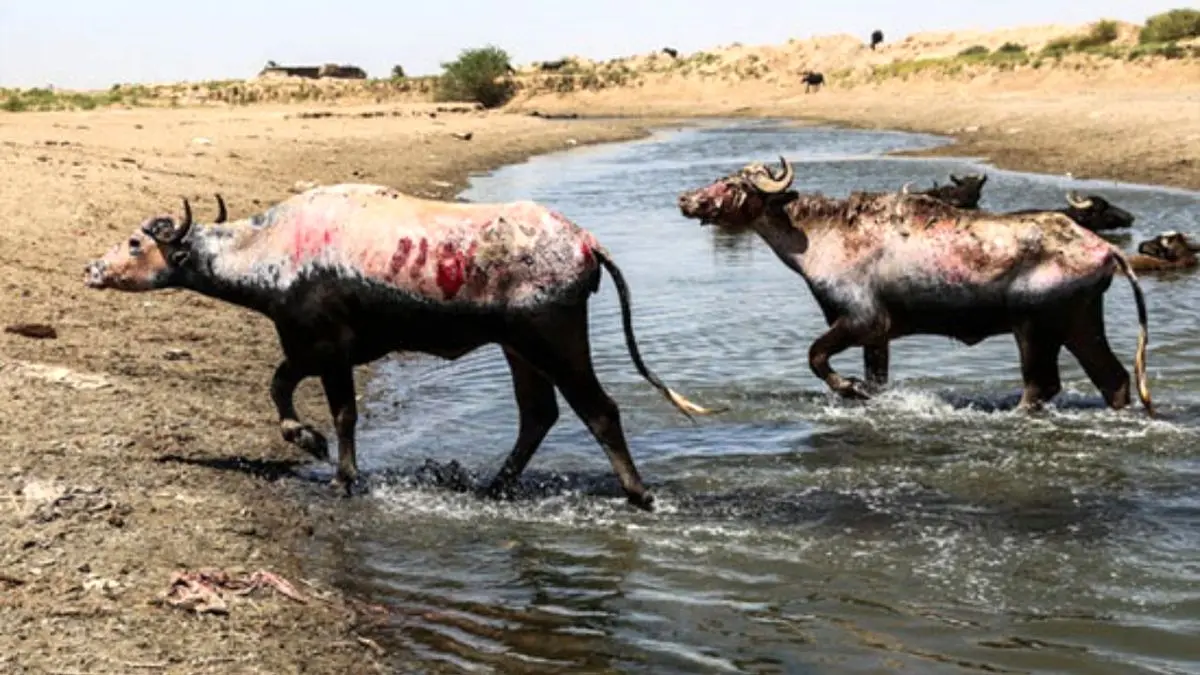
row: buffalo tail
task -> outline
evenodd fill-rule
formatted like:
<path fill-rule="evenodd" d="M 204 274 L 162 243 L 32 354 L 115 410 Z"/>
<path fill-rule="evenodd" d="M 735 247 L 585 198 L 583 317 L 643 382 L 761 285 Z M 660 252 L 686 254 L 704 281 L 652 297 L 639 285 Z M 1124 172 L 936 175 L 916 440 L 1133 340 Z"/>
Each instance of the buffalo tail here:
<path fill-rule="evenodd" d="M 694 403 L 665 385 L 644 363 L 640 354 L 632 327 L 632 316 L 629 290 L 623 275 L 606 251 L 598 247 L 591 251 L 612 277 L 620 300 L 624 333 L 631 358 L 639 374 L 657 389 L 679 410 L 690 419 L 694 415 L 707 415 L 723 411 L 721 410 L 705 408 Z"/>
<path fill-rule="evenodd" d="M 1137 310 L 1139 325 L 1139 334 L 1134 366 L 1134 375 L 1139 398 L 1150 416 L 1155 415 L 1146 378 L 1146 350 L 1148 342 L 1148 320 L 1143 292 L 1134 271 L 1123 254 L 1118 251 L 1114 251 L 1114 257 L 1124 274 L 1130 282 L 1134 295 Z"/>

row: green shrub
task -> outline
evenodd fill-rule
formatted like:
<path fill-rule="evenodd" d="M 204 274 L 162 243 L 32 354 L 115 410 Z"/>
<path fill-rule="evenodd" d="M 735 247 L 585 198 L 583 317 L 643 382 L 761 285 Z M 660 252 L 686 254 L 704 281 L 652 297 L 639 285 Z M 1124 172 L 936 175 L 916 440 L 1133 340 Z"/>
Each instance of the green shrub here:
<path fill-rule="evenodd" d="M 1155 43 L 1165 43 L 1200 36 L 1200 10 L 1190 9 L 1176 9 L 1149 17 L 1140 34 L 1139 41 L 1144 44 Z"/>
<path fill-rule="evenodd" d="M 397 80 L 403 79 L 406 77 L 404 69 L 401 65 L 397 64 L 392 67 L 391 72 L 391 78 Z"/>
<path fill-rule="evenodd" d="M 1074 45 L 1076 49 L 1084 49 L 1106 45 L 1116 40 L 1118 36 L 1118 28 L 1115 21 L 1107 20 L 1101 20 L 1094 24 L 1088 32 L 1074 41 Z"/>
<path fill-rule="evenodd" d="M 1118 28 L 1115 21 L 1103 20 L 1094 24 L 1088 32 L 1081 35 L 1058 38 L 1047 43 L 1042 50 L 1042 55 L 1061 56 L 1067 52 L 1088 50 L 1092 50 L 1110 44 L 1118 38 Z"/>
<path fill-rule="evenodd" d="M 997 49 L 997 53 L 1006 54 L 1013 54 L 1024 53 L 1026 49 L 1025 45 L 1011 42 L 1006 42 Z"/>
<path fill-rule="evenodd" d="M 1053 55 L 1060 55 L 1073 49 L 1074 43 L 1073 38 L 1063 37 L 1048 42 L 1042 49 L 1042 54 Z"/>
<path fill-rule="evenodd" d="M 974 45 L 960 51 L 957 56 L 964 56 L 962 57 L 973 56 L 980 56 L 989 54 L 989 49 L 982 45 Z"/>
<path fill-rule="evenodd" d="M 1184 58 L 1187 54 L 1186 50 L 1173 42 L 1166 43 L 1143 44 L 1131 50 L 1129 58 L 1134 60 L 1143 56 L 1160 56 L 1167 59 L 1177 59 Z"/>
<path fill-rule="evenodd" d="M 515 92 L 515 88 L 508 74 L 511 67 L 509 55 L 498 47 L 490 45 L 480 48 L 462 50 L 457 60 L 442 64 L 443 73 L 439 79 L 437 94 L 440 101 L 476 101 L 488 108 L 498 107 L 507 102 Z"/>

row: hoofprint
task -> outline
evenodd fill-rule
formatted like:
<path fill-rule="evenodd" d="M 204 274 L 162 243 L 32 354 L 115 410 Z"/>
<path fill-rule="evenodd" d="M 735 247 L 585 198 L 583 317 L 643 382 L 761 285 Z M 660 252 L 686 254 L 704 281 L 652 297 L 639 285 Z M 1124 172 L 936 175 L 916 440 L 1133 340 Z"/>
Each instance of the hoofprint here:
<path fill-rule="evenodd" d="M 1150 414 L 1154 413 L 1145 379 L 1145 352 L 1148 336 L 1144 299 L 1135 276 L 1124 256 L 1111 244 L 1058 212 L 1002 214 L 958 209 L 927 196 L 907 193 L 854 193 L 844 200 L 789 190 L 795 173 L 782 157 L 779 175 L 758 163 L 679 196 L 678 204 L 683 216 L 732 229 L 752 229 L 763 238 L 784 264 L 804 278 L 831 328 L 811 345 L 809 361 L 814 373 L 842 396 L 864 398 L 887 381 L 889 340 L 910 334 L 939 334 L 973 345 L 992 335 L 1014 332 L 1020 348 L 1024 382 L 1023 407 L 1032 407 L 1052 398 L 1061 388 L 1057 365 L 1058 352 L 1065 345 L 1079 360 L 1110 406 L 1119 408 L 1129 404 L 1129 376 L 1109 348 L 1104 333 L 1102 299 L 1117 270 L 1129 277 L 1137 305 L 1140 330 L 1135 365 L 1139 397 Z M 867 382 L 841 376 L 829 366 L 829 358 L 852 346 L 863 346 Z"/>
<path fill-rule="evenodd" d="M 247 218 L 227 223 L 224 203 L 218 195 L 219 216 L 212 225 L 194 225 L 187 200 L 180 224 L 168 215 L 149 218 L 130 237 L 85 268 L 87 286 L 136 292 L 179 286 L 261 312 L 274 321 L 285 356 L 270 385 L 284 438 L 320 458 L 328 457 L 326 440 L 310 426 L 299 422 L 292 400 L 296 385 L 307 376 L 321 377 L 340 442 L 337 481 L 349 486 L 357 476 L 354 430 L 357 417 L 352 369 L 395 350 L 419 351 L 454 360 L 486 344 L 500 344 L 508 358 L 521 420 L 516 445 L 487 492 L 496 496 L 510 488 L 557 419 L 556 386 L 605 449 L 631 502 L 649 509 L 651 502 L 627 449 L 616 405 L 601 388 L 591 365 L 586 301 L 599 287 L 602 266 L 611 274 L 618 290 L 627 345 L 638 372 L 686 415 L 711 413 L 663 385 L 643 364 L 632 331 L 627 287 L 619 269 L 593 235 L 552 210 L 530 201 L 492 204 L 461 204 L 420 199 L 380 185 L 344 184 L 313 188 Z"/>

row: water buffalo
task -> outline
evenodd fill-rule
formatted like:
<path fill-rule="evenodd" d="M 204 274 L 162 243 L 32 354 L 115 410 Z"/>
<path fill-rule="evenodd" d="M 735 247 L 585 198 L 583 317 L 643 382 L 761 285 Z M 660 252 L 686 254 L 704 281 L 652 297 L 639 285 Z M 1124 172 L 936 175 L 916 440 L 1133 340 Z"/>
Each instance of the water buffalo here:
<path fill-rule="evenodd" d="M 889 341 L 908 335 L 929 334 L 948 336 L 971 346 L 991 336 L 1013 333 L 1019 345 L 1024 386 L 1021 408 L 1035 408 L 1061 391 L 1057 359 L 1063 345 L 1077 358 L 1110 407 L 1123 408 L 1130 402 L 1129 375 L 1110 349 L 1104 330 L 1103 296 L 1118 268 L 1131 280 L 1140 328 L 1135 365 L 1138 394 L 1149 415 L 1154 415 L 1145 374 L 1145 356 L 1148 334 L 1144 295 L 1124 255 L 1112 245 L 1057 212 L 1010 215 L 960 210 L 925 195 L 897 193 L 854 193 L 844 200 L 790 190 L 795 172 L 783 157 L 778 174 L 759 162 L 678 196 L 682 216 L 734 230 L 754 230 L 786 265 L 805 279 L 830 328 L 809 347 L 810 369 L 835 392 L 847 398 L 868 398 L 888 380 Z M 863 348 L 867 382 L 839 374 L 830 367 L 830 358 L 855 345 Z"/>
<path fill-rule="evenodd" d="M 1151 239 L 1142 242 L 1138 245 L 1136 254 L 1129 257 L 1130 266 L 1136 271 L 1161 271 L 1190 269 L 1197 266 L 1197 252 L 1200 252 L 1200 245 L 1191 241 L 1187 236 L 1175 231 L 1169 231 L 1162 233 Z"/>
<path fill-rule="evenodd" d="M 968 174 L 961 177 L 954 174 L 949 175 L 952 184 L 939 186 L 936 180 L 932 188 L 925 190 L 912 192 L 912 194 L 919 194 L 928 196 L 960 209 L 977 209 L 981 196 L 982 189 L 988 178 L 986 174 Z M 905 194 L 909 194 L 909 188 L 907 183 L 902 190 Z"/>
<path fill-rule="evenodd" d="M 1067 207 L 1052 210 L 1067 216 L 1081 226 L 1094 232 L 1099 232 L 1130 228 L 1135 221 L 1135 217 L 1127 211 L 1113 205 L 1105 199 L 1097 195 L 1089 195 L 1085 198 L 1081 197 L 1072 190 L 1066 194 Z M 1044 212 L 1048 209 L 1027 209 L 1008 213 L 1012 214 L 1022 214 Z"/>
<path fill-rule="evenodd" d="M 339 454 L 335 482 L 348 488 L 358 475 L 355 451 L 356 402 L 352 368 L 399 350 L 422 352 L 453 361 L 486 344 L 501 345 L 510 369 L 520 419 L 515 446 L 486 493 L 495 497 L 505 492 L 521 473 L 557 419 L 556 387 L 604 448 L 630 502 L 648 510 L 653 500 L 643 485 L 625 442 L 617 406 L 598 383 L 590 356 L 587 300 L 599 288 L 603 267 L 613 278 L 620 299 L 626 344 L 637 371 L 685 415 L 710 413 L 664 385 L 642 362 L 632 330 L 628 288 L 618 267 L 594 236 L 555 211 L 529 201 L 500 204 L 462 204 L 419 199 L 380 185 L 346 184 L 312 188 L 240 221 L 194 226 L 190 206 L 185 198 L 182 221 L 163 215 L 148 219 L 124 241 L 86 266 L 84 281 L 91 288 L 138 292 L 180 287 L 260 312 L 274 322 L 285 358 L 277 367 L 270 388 L 284 438 L 318 458 L 329 458 L 325 437 L 299 420 L 292 399 L 297 386 L 305 377 L 320 377 L 335 424 Z"/>
<path fill-rule="evenodd" d="M 878 30 L 873 31 L 871 35 L 870 46 L 871 50 L 875 50 L 877 45 L 882 43 L 884 39 L 883 32 L 877 29 Z"/>
<path fill-rule="evenodd" d="M 805 85 L 805 93 L 809 93 L 810 89 L 818 89 L 824 84 L 824 78 L 823 73 L 811 71 L 805 71 L 802 74 L 802 80 Z"/>
<path fill-rule="evenodd" d="M 541 62 L 539 67 L 543 71 L 558 71 L 565 67 L 569 61 L 568 59 L 557 59 L 559 60 Z"/>
<path fill-rule="evenodd" d="M 678 52 L 676 49 L 669 47 L 664 47 L 661 51 L 674 59 L 678 57 Z"/>

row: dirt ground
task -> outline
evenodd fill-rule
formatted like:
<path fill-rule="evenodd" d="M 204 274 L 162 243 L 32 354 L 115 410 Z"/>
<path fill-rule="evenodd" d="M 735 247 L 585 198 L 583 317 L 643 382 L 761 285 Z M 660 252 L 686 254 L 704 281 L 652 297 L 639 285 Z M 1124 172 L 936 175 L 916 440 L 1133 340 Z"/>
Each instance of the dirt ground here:
<path fill-rule="evenodd" d="M 849 87 L 831 86 L 807 95 L 798 79 L 789 83 L 698 81 L 694 78 L 665 78 L 639 87 L 527 96 L 513 105 L 515 110 L 627 116 L 762 116 L 801 119 L 856 127 L 894 129 L 950 135 L 957 143 L 933 151 L 914 154 L 978 157 L 1001 168 L 1200 189 L 1200 62 L 1161 62 L 1148 67 L 1120 64 L 1095 73 L 1050 69 L 995 73 L 963 82 L 916 78 Z"/>
<path fill-rule="evenodd" d="M 280 354 L 270 322 L 254 313 L 178 290 L 141 295 L 91 291 L 82 285 L 83 264 L 119 242 L 152 212 L 179 212 L 181 194 L 189 197 L 200 220 L 213 218 L 215 190 L 224 196 L 235 219 L 289 195 L 298 181 L 387 183 L 413 193 L 451 199 L 470 173 L 521 160 L 531 154 L 644 134 L 639 123 L 549 121 L 515 115 L 438 111 L 438 105 L 407 105 L 381 116 L 361 116 L 365 108 L 338 108 L 334 117 L 299 118 L 300 108 L 185 109 L 0 115 L 0 279 L 0 325 L 45 324 L 54 328 L 54 338 L 0 332 L 0 446 L 0 673 L 338 673 L 395 672 L 404 655 L 387 654 L 358 631 L 371 611 L 303 573 L 304 542 L 328 523 L 296 499 L 294 483 L 276 480 L 305 458 L 280 439 L 267 386 Z M 292 583 L 301 601 L 269 588 L 225 596 L 226 614 L 203 613 L 163 603 L 174 572 L 216 568 L 235 577 L 263 570 Z M 327 430 L 329 418 L 316 382 L 307 381 L 298 394 L 300 413 Z M 450 135 L 471 131 L 470 141 Z"/>

